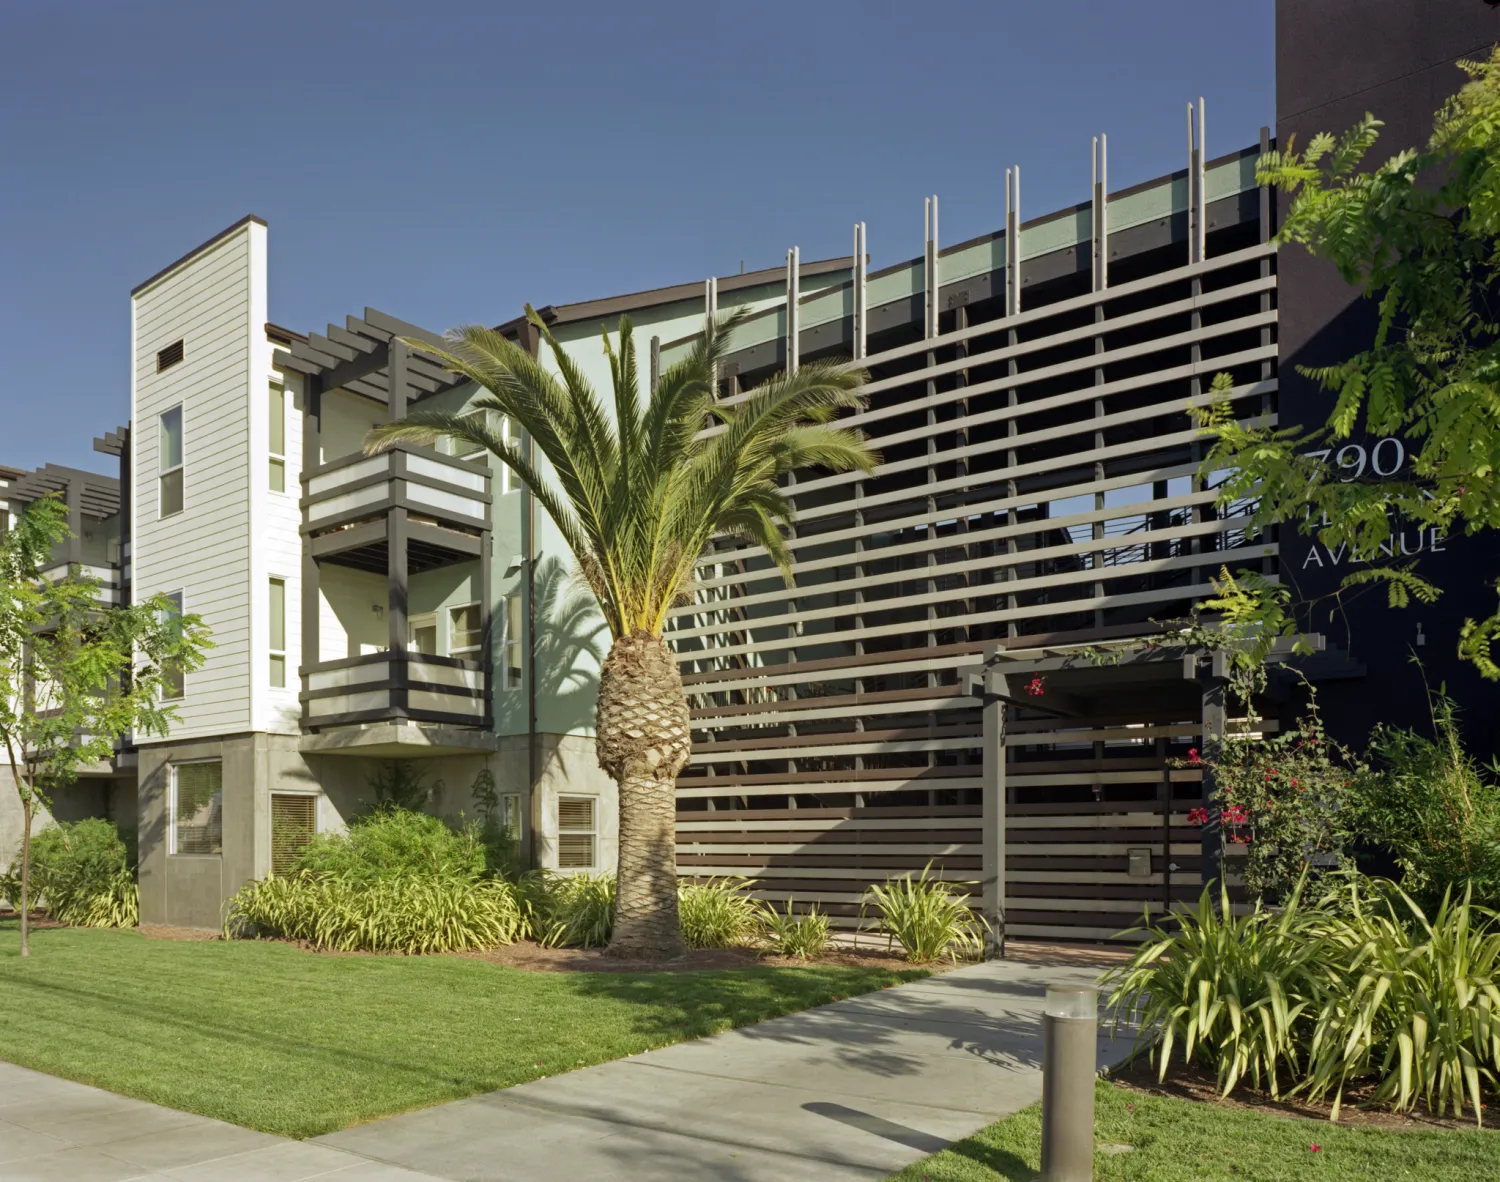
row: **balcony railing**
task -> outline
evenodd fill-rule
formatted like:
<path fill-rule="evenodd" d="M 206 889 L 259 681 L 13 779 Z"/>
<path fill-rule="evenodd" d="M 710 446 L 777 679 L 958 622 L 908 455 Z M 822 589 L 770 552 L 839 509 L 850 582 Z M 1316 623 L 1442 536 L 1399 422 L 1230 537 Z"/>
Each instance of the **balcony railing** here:
<path fill-rule="evenodd" d="M 483 665 L 478 661 L 416 653 L 381 652 L 342 660 L 322 662 L 303 669 L 302 713 L 304 730 L 400 719 L 460 726 L 486 727 L 489 701 Z"/>
<path fill-rule="evenodd" d="M 317 534 L 375 518 L 392 508 L 403 508 L 416 517 L 430 519 L 444 526 L 481 532 L 489 527 L 489 471 L 486 466 L 445 456 L 426 449 L 402 444 L 385 453 L 369 457 L 357 454 L 332 461 L 303 475 L 304 532 Z"/>

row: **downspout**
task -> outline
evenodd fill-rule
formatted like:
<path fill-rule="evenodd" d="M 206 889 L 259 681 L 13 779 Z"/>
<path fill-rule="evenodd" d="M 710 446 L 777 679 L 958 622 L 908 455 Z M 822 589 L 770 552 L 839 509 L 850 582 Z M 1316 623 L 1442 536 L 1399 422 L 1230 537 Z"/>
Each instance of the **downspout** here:
<path fill-rule="evenodd" d="M 527 628 L 526 663 L 528 741 L 528 809 L 534 807 L 539 776 L 536 647 L 536 498 L 529 486 L 525 489 L 526 507 L 526 527 L 524 531 L 524 567 L 526 574 Z M 526 347 L 534 358 L 539 354 L 540 338 L 535 326 L 527 322 L 524 326 Z M 529 831 L 529 864 L 535 869 L 538 865 L 538 828 L 533 818 Z M 535 472 L 535 442 L 528 433 L 526 444 L 527 459 Z"/>

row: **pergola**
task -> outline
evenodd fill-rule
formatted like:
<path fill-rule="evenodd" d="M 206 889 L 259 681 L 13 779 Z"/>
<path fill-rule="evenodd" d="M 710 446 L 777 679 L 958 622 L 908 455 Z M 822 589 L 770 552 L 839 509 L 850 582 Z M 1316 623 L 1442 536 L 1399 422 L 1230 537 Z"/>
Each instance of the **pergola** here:
<path fill-rule="evenodd" d="M 1183 718 L 1200 717 L 1205 748 L 1223 741 L 1227 729 L 1226 690 L 1229 680 L 1228 654 L 1173 639 L 1169 633 L 1157 639 L 1146 637 L 1127 647 L 1042 648 L 1013 652 L 999 645 L 989 648 L 982 664 L 959 669 L 960 684 L 982 703 L 983 799 L 982 911 L 994 926 L 1002 954 L 1004 947 L 1007 795 L 1005 749 L 1007 709 L 1020 707 L 1087 724 L 1110 724 L 1130 702 L 1149 692 L 1151 700 Z M 1317 678 L 1359 676 L 1364 669 L 1341 652 L 1330 649 L 1323 634 L 1312 633 L 1277 641 L 1267 658 L 1272 670 L 1266 696 L 1284 701 L 1294 682 L 1293 667 L 1303 666 Z M 1213 812 L 1201 830 L 1203 882 L 1216 882 L 1223 874 L 1223 834 Z M 1201 800 L 1207 808 L 1215 791 L 1211 765 L 1203 766 Z M 1041 692 L 1027 689 L 1043 678 Z"/>
<path fill-rule="evenodd" d="M 69 467 L 49 463 L 19 476 L 5 490 L 6 498 L 12 502 L 28 503 L 37 501 L 50 494 L 61 494 L 67 509 L 70 536 L 66 543 L 66 553 L 58 561 L 72 564 L 83 564 L 83 517 L 100 520 L 119 514 L 121 507 L 121 487 L 118 479 Z"/>

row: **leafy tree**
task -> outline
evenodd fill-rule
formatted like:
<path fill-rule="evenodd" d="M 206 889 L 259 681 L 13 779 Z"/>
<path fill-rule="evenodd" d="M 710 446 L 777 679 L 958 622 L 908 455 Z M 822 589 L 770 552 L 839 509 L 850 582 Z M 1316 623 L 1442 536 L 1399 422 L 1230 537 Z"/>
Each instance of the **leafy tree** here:
<path fill-rule="evenodd" d="M 10 532 L 0 536 L 0 734 L 22 808 L 23 826 L 19 882 L 21 956 L 29 955 L 28 920 L 32 825 L 39 809 L 48 808 L 55 792 L 74 782 L 84 768 L 111 758 L 117 741 L 130 735 L 166 735 L 176 710 L 161 702 L 162 689 L 199 665 L 211 643 L 199 617 L 175 615 L 175 605 L 160 595 L 129 606 L 101 607 L 99 581 L 83 575 L 76 566 L 63 578 L 43 578 L 56 546 L 68 536 L 64 507 L 56 497 L 46 497 L 30 505 Z"/>
<path fill-rule="evenodd" d="M 576 364 L 529 305 L 526 313 L 550 349 L 560 378 L 529 353 L 492 330 L 470 325 L 450 332 L 447 350 L 412 341 L 488 392 L 469 406 L 507 416 L 525 431 L 552 470 L 546 477 L 527 451 L 478 422 L 433 410 L 372 430 L 365 446 L 372 454 L 400 440 L 428 444 L 443 436 L 490 449 L 520 477 L 562 533 L 609 626 L 613 643 L 601 669 L 596 716 L 596 745 L 600 766 L 619 784 L 619 888 L 611 951 L 630 957 L 671 957 L 685 951 L 679 920 L 675 857 L 675 780 L 690 755 L 689 711 L 675 656 L 662 637 L 672 607 L 690 601 L 696 566 L 715 534 L 729 534 L 764 547 L 790 581 L 790 551 L 778 525 L 794 516 L 779 479 L 802 467 L 870 471 L 876 459 L 861 435 L 833 423 L 839 412 L 861 406 L 862 371 L 848 364 L 812 363 L 770 379 L 732 405 L 718 401 L 716 376 L 741 312 L 708 324 L 688 356 L 667 369 L 647 398 L 641 398 L 631 322 L 620 318 L 618 351 L 605 335 L 614 404 L 608 409 Z"/>
<path fill-rule="evenodd" d="M 1361 171 L 1383 124 L 1368 114 L 1341 137 L 1321 132 L 1300 152 L 1292 142 L 1260 158 L 1257 179 L 1293 195 L 1277 242 L 1299 245 L 1335 265 L 1344 279 L 1378 305 L 1378 324 L 1370 347 L 1336 365 L 1301 370 L 1337 398 L 1325 422 L 1311 429 L 1239 423 L 1226 397 L 1200 418 L 1213 440 L 1204 471 L 1231 471 L 1220 502 L 1258 497 L 1254 525 L 1296 521 L 1332 550 L 1342 545 L 1368 565 L 1345 578 L 1345 586 L 1383 582 L 1392 606 L 1434 599 L 1440 591 L 1399 558 L 1390 558 L 1392 534 L 1402 520 L 1447 533 L 1463 530 L 1471 534 L 1500 526 L 1500 339 L 1495 286 L 1500 255 L 1500 54 L 1498 48 L 1487 61 L 1460 63 L 1471 80 L 1438 111 L 1426 150 L 1403 150 L 1383 164 Z M 1411 461 L 1394 479 L 1379 479 L 1346 441 L 1364 434 L 1400 438 Z M 1500 679 L 1493 646 L 1500 638 L 1499 613 L 1463 627 L 1458 650 L 1488 678 Z M 1226 391 L 1230 381 L 1222 374 L 1215 387 Z"/>

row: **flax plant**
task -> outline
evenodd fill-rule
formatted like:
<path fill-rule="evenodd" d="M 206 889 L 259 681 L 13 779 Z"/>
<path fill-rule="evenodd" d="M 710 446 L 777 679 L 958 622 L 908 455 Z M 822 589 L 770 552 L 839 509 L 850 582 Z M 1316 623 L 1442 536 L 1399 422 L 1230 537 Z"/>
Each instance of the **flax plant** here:
<path fill-rule="evenodd" d="M 1303 904 L 1300 882 L 1283 909 L 1275 913 L 1257 903 L 1253 912 L 1235 916 L 1223 881 L 1217 906 L 1206 886 L 1195 910 L 1127 932 L 1145 934 L 1145 940 L 1126 965 L 1105 976 L 1112 991 L 1109 1007 L 1116 1025 L 1136 1025 L 1136 1052 L 1150 1043 L 1152 1059 L 1164 1080 L 1174 1052 L 1180 1050 L 1186 1064 L 1199 1057 L 1215 1068 L 1219 1093 L 1225 1097 L 1244 1081 L 1280 1097 L 1283 1083 L 1296 1083 L 1305 1064 L 1302 1053 L 1328 983 L 1330 946 L 1324 914 Z"/>
<path fill-rule="evenodd" d="M 829 918 L 820 912 L 815 904 L 807 911 L 799 915 L 794 912 L 793 900 L 789 899 L 784 913 L 768 903 L 764 907 L 760 917 L 767 949 L 774 955 L 804 960 L 820 956 L 826 947 L 829 937 Z"/>
<path fill-rule="evenodd" d="M 679 886 L 679 909 L 682 931 L 687 946 L 692 949 L 732 947 L 744 943 L 759 931 L 759 917 L 757 905 L 745 892 L 747 880 L 738 876 L 710 877 L 701 883 L 685 883 Z"/>
<path fill-rule="evenodd" d="M 934 877 L 929 862 L 918 876 L 902 876 L 868 888 L 862 899 L 861 927 L 866 908 L 875 908 L 880 931 L 888 936 L 888 949 L 899 941 L 908 961 L 922 963 L 946 957 L 955 960 L 981 957 L 985 948 L 986 922 L 970 907 L 967 897 L 954 891 L 948 883 Z"/>
<path fill-rule="evenodd" d="M 1375 1077 L 1374 1102 L 1402 1111 L 1413 1109 L 1419 1099 L 1440 1116 L 1450 1108 L 1460 1118 L 1471 1104 L 1477 1123 L 1482 1123 L 1482 1091 L 1496 1087 L 1500 1051 L 1500 915 L 1472 904 L 1468 888 L 1460 900 L 1447 894 L 1430 920 L 1415 900 L 1393 884 L 1383 883 L 1374 893 L 1353 876 L 1332 893 L 1327 902 L 1339 918 L 1330 924 L 1326 943 L 1337 955 L 1339 988 L 1329 990 L 1318 1013 L 1305 1089 L 1314 1100 L 1332 1095 L 1332 1118 L 1337 1119 L 1348 1082 Z"/>

